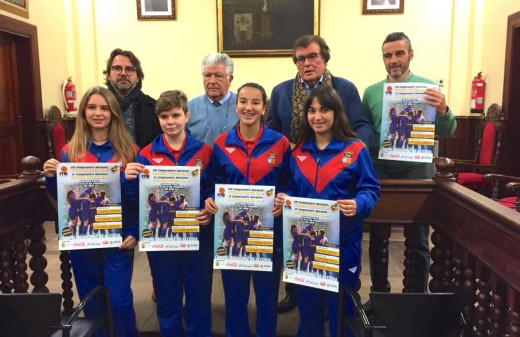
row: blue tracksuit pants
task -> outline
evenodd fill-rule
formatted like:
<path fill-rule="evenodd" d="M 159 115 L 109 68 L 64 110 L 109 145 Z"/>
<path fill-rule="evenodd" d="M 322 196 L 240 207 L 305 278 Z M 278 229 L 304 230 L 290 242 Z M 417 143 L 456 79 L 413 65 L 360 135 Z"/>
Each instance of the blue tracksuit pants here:
<path fill-rule="evenodd" d="M 211 337 L 211 299 L 212 277 L 212 253 L 207 250 L 201 251 L 180 251 L 148 252 L 148 258 L 152 274 L 157 301 L 157 314 L 162 335 L 168 337 L 180 336 L 195 337 Z M 185 305 L 183 309 L 183 296 L 185 296 Z"/>
<path fill-rule="evenodd" d="M 133 266 L 134 250 L 121 250 L 117 248 L 108 248 L 105 249 L 74 250 L 70 252 L 72 267 L 74 273 L 76 285 L 80 299 L 84 298 L 88 293 L 96 287 L 102 285 L 106 286 L 110 295 L 110 299 L 115 328 L 116 332 L 116 336 L 127 337 L 137 336 L 136 319 L 133 304 L 133 294 L 130 286 L 133 270 Z M 85 314 L 88 316 L 106 315 L 102 296 L 95 296 L 85 308 Z M 106 332 L 98 332 L 95 336 L 106 336 Z"/>
<path fill-rule="evenodd" d="M 281 266 L 281 260 L 276 253 L 273 259 L 273 272 L 233 270 L 222 270 L 222 278 L 225 296 L 226 310 L 225 328 L 227 337 L 248 337 L 252 336 L 249 325 L 248 310 L 248 304 L 250 293 L 250 283 L 252 278 L 255 293 L 256 303 L 256 331 L 255 333 L 257 337 L 276 337 L 278 292 Z"/>
<path fill-rule="evenodd" d="M 334 292 L 303 286 L 297 286 L 298 308 L 299 308 L 300 320 L 297 335 L 299 337 L 323 337 L 325 334 L 324 324 L 322 319 L 325 307 L 327 305 L 330 333 L 331 337 L 335 337 L 338 335 L 337 326 L 337 322 L 339 303 L 339 294 Z M 361 241 L 357 240 L 352 242 L 340 244 L 340 278 L 339 283 L 344 285 L 348 284 L 352 289 L 356 289 L 357 284 L 359 277 L 361 261 Z M 345 315 L 353 315 L 354 311 L 354 306 L 349 297 L 347 297 Z M 346 336 L 353 336 L 350 330 L 347 327 Z"/>

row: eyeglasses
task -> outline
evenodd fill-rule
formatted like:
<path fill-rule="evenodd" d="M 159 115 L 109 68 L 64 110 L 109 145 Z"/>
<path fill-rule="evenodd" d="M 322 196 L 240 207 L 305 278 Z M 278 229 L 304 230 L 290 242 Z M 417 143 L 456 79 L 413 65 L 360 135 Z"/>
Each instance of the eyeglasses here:
<path fill-rule="evenodd" d="M 123 71 L 123 69 L 125 73 L 130 76 L 134 74 L 136 72 L 136 68 L 135 67 L 127 66 L 123 68 L 122 66 L 116 65 L 114 66 L 112 66 L 111 69 L 115 74 L 120 75 Z"/>
<path fill-rule="evenodd" d="M 300 65 L 304 64 L 306 59 L 310 61 L 311 63 L 315 61 L 320 54 L 318 53 L 311 53 L 306 56 L 299 56 L 295 58 L 296 63 Z"/>

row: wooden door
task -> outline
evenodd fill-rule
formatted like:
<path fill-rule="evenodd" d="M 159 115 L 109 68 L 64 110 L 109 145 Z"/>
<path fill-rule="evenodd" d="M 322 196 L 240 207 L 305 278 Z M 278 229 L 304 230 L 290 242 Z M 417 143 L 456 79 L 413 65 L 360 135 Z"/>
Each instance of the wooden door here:
<path fill-rule="evenodd" d="M 511 175 L 520 176 L 520 84 L 520 12 L 508 16 L 508 21 L 506 47 L 506 54 L 504 80 L 503 105 L 503 111 L 505 115 L 505 128 L 499 161 L 499 172 Z"/>
<path fill-rule="evenodd" d="M 20 95 L 19 90 L 17 61 L 15 37 L 9 34 L 0 32 L 0 70 L 0 109 L 0 175 L 4 175 L 13 174 L 21 172 L 20 163 L 23 153 L 23 137 L 19 99 Z"/>

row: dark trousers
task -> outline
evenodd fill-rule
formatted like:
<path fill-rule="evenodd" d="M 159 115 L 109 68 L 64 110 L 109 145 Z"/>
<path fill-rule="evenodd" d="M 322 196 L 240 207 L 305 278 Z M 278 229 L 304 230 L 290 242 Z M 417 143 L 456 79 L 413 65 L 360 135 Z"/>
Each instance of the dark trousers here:
<path fill-rule="evenodd" d="M 130 249 L 106 248 L 107 249 L 97 249 L 75 250 L 70 251 L 71 261 L 79 297 L 81 300 L 92 290 L 98 286 L 106 286 L 110 295 L 110 302 L 115 326 L 116 336 L 124 336 L 126 337 L 137 336 L 136 319 L 133 303 L 133 295 L 131 287 L 131 280 L 133 272 L 134 249 Z M 94 318 L 99 316 L 106 315 L 105 306 L 100 296 L 95 296 L 85 308 L 85 313 L 86 317 Z M 104 331 L 98 331 L 94 336 L 99 337 L 109 335 Z"/>
<path fill-rule="evenodd" d="M 281 266 L 281 257 L 276 252 L 273 261 L 273 268 L 271 272 L 259 271 L 235 270 L 222 270 L 221 273 L 225 298 L 225 308 L 226 314 L 225 323 L 226 337 L 248 337 L 254 334 L 258 337 L 275 337 L 277 324 L 277 305 Z M 249 326 L 248 307 L 251 280 L 252 280 L 256 301 L 256 331 L 252 334 Z"/>
<path fill-rule="evenodd" d="M 167 337 L 173 336 L 204 337 L 211 336 L 211 303 L 212 281 L 212 253 L 203 248 L 197 251 L 155 251 L 147 253 L 157 300 L 157 316 L 162 336 Z"/>

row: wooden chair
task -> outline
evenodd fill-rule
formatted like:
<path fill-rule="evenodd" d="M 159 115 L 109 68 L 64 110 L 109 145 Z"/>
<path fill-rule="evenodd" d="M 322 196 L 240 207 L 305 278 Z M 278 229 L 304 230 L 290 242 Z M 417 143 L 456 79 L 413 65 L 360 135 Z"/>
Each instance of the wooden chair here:
<path fill-rule="evenodd" d="M 492 104 L 488 109 L 480 124 L 480 133 L 474 160 L 465 160 L 453 159 L 455 163 L 456 177 L 458 183 L 482 194 L 490 194 L 485 191 L 490 190 L 491 186 L 484 181 L 483 175 L 487 173 L 494 173 L 500 152 L 501 141 L 504 128 L 504 116 L 498 104 Z"/>
<path fill-rule="evenodd" d="M 79 305 L 70 317 L 62 317 L 60 312 L 62 299 L 60 294 L 54 293 L 24 293 L 4 294 L 0 295 L 0 336 L 5 337 L 19 337 L 23 336 L 40 337 L 56 337 L 60 336 L 67 337 L 72 336 L 76 337 L 83 336 L 81 337 L 91 336 L 100 329 L 104 329 L 108 336 L 114 337 L 114 330 L 108 291 L 105 287 L 97 287 L 88 294 Z M 106 314 L 102 317 L 90 318 L 78 317 L 84 308 L 95 296 L 103 296 Z"/>
<path fill-rule="evenodd" d="M 520 177 L 511 176 L 499 174 L 486 174 L 484 177 L 484 181 L 488 181 L 492 186 L 492 191 L 491 195 L 492 199 L 509 208 L 520 212 Z M 509 195 L 506 196 L 505 193 L 501 192 L 502 186 L 507 190 L 513 194 L 513 196 Z"/>
<path fill-rule="evenodd" d="M 370 296 L 373 306 L 373 316 L 367 315 L 354 291 L 347 287 L 340 287 L 340 307 L 338 317 L 338 326 L 339 336 L 344 336 L 344 329 L 346 324 L 357 337 L 444 337 L 459 336 L 465 323 L 461 312 L 464 304 L 462 296 L 454 293 L 385 293 L 371 292 Z M 352 300 L 358 313 L 357 317 L 344 320 L 344 312 L 345 296 L 349 296 Z"/>
<path fill-rule="evenodd" d="M 48 154 L 49 158 L 55 158 L 60 161 L 61 150 L 68 140 L 67 137 L 67 132 L 60 109 L 56 106 L 52 105 L 49 109 L 47 120 L 46 131 L 46 135 L 48 147 Z"/>

